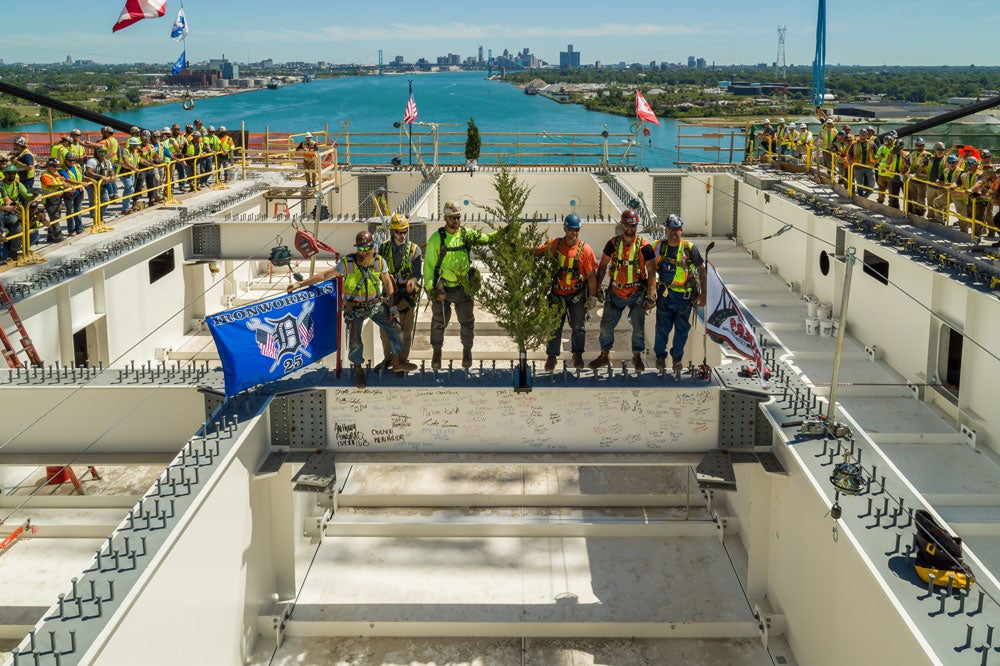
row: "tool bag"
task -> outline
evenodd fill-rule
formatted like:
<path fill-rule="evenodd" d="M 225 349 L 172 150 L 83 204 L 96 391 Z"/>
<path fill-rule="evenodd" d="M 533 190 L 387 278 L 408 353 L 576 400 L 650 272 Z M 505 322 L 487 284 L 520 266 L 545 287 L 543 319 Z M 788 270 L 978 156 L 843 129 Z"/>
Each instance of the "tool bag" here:
<path fill-rule="evenodd" d="M 918 575 L 924 582 L 928 582 L 933 575 L 935 586 L 948 587 L 950 574 L 954 589 L 964 589 L 975 581 L 974 575 L 969 567 L 963 561 L 961 537 L 951 535 L 940 526 L 929 512 L 923 509 L 915 511 L 914 520 L 916 527 L 912 549 L 916 552 L 915 569 Z"/>

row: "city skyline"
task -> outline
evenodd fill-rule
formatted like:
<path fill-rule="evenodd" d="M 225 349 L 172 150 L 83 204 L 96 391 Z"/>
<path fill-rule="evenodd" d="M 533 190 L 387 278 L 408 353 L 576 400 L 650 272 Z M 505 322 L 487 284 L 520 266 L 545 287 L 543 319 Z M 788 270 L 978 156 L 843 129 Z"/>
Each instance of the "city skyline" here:
<path fill-rule="evenodd" d="M 191 28 L 186 50 L 190 62 L 226 57 L 239 63 L 263 60 L 376 64 L 380 48 L 387 63 L 400 54 L 409 63 L 457 52 L 463 60 L 478 53 L 479 46 L 496 56 L 505 49 L 515 54 L 527 46 L 539 59 L 556 65 L 569 43 L 580 53 L 581 64 L 606 63 L 686 62 L 690 54 L 718 64 L 751 64 L 776 60 L 778 26 L 787 26 L 786 55 L 788 65 L 810 65 L 815 48 L 816 6 L 814 2 L 797 3 L 716 1 L 708 13 L 702 5 L 679 4 L 664 11 L 662 3 L 633 2 L 628 15 L 639 18 L 633 25 L 616 19 L 607 4 L 590 0 L 542 3 L 508 0 L 498 13 L 496 5 L 436 3 L 433 17 L 416 9 L 412 3 L 386 0 L 376 6 L 347 6 L 335 8 L 312 0 L 287 0 L 279 5 L 258 0 L 244 0 L 238 4 L 190 0 L 184 7 Z M 169 39 L 169 31 L 181 3 L 169 0 L 164 18 L 144 20 L 118 33 L 110 33 L 125 0 L 101 0 L 84 5 L 66 0 L 49 0 L 43 8 L 17 3 L 5 8 L 5 33 L 0 55 L 4 62 L 55 63 L 71 57 L 101 63 L 174 62 L 183 46 Z M 914 38 L 953 17 L 951 10 L 939 3 L 922 0 L 883 7 L 880 15 L 892 17 L 892 30 L 881 31 L 877 40 L 858 28 L 858 21 L 873 21 L 870 3 L 846 0 L 828 8 L 827 63 L 850 65 L 1000 65 L 1000 56 L 991 49 L 914 49 Z M 963 13 L 977 19 L 962 26 L 962 41 L 986 44 L 1000 21 L 997 5 L 978 0 L 963 5 Z M 39 26 L 37 31 L 24 30 L 24 26 Z"/>

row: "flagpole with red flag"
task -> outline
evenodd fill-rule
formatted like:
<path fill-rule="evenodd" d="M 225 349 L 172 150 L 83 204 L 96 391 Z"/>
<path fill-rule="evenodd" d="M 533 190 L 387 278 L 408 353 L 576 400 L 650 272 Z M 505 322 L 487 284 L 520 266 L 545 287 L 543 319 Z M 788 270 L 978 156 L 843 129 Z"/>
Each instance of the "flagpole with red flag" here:
<path fill-rule="evenodd" d="M 156 18 L 164 16 L 166 9 L 166 0 L 126 0 L 125 4 L 121 12 L 118 20 L 113 27 L 113 32 L 116 32 L 146 18 Z"/>
<path fill-rule="evenodd" d="M 418 111 L 413 97 L 412 80 L 409 80 L 409 92 L 408 101 L 404 111 L 403 122 L 407 127 L 406 129 L 408 137 L 409 155 L 409 165 L 412 166 L 412 157 L 413 153 L 412 148 L 412 123 L 418 118 Z"/>
<path fill-rule="evenodd" d="M 636 90 L 636 98 L 635 102 L 636 106 L 637 128 L 636 133 L 637 157 L 643 148 L 642 143 L 642 136 L 643 122 L 650 122 L 659 126 L 659 121 L 651 107 L 638 88 Z"/>

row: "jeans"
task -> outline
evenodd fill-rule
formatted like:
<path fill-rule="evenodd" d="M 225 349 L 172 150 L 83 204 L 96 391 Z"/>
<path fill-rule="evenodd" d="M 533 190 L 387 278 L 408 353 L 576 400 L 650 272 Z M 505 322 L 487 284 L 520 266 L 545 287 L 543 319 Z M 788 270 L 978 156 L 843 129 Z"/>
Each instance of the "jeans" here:
<path fill-rule="evenodd" d="M 441 302 L 435 300 L 431 302 L 432 317 L 430 339 L 432 349 L 439 350 L 443 347 L 444 333 L 451 317 L 452 304 L 454 306 L 460 326 L 460 338 L 463 349 L 471 351 L 474 340 L 474 328 L 475 322 L 472 298 L 459 286 L 455 287 L 445 287 L 446 300 Z"/>
<path fill-rule="evenodd" d="M 599 342 L 602 352 L 610 352 L 614 344 L 615 328 L 627 306 L 629 309 L 629 316 L 632 328 L 631 345 L 633 353 L 640 353 L 645 351 L 644 329 L 645 325 L 645 311 L 643 307 L 643 301 L 646 291 L 640 289 L 627 298 L 622 298 L 610 292 L 604 303 L 604 308 L 601 321 Z"/>
<path fill-rule="evenodd" d="M 568 318 L 570 327 L 570 346 L 572 354 L 583 354 L 586 332 L 585 324 L 586 314 L 586 291 L 581 291 L 573 294 L 563 295 L 552 294 L 551 298 L 560 299 L 564 306 L 564 311 L 559 324 L 552 337 L 547 344 L 546 351 L 547 355 L 558 356 L 561 350 L 561 341 L 564 324 Z M 571 301 L 579 295 L 577 302 Z"/>
<path fill-rule="evenodd" d="M 656 309 L 656 321 L 654 345 L 654 352 L 657 359 L 666 358 L 667 342 L 672 329 L 674 333 L 673 342 L 670 349 L 670 354 L 674 361 L 681 361 L 691 326 L 690 317 L 693 300 L 685 297 L 685 293 L 667 289 L 664 296 L 658 297 Z"/>
<path fill-rule="evenodd" d="M 402 343 L 402 347 L 399 352 L 399 359 L 404 362 L 408 361 L 411 345 L 413 330 L 416 320 L 416 309 L 405 299 L 396 300 L 400 313 L 397 321 L 401 328 Z M 387 330 L 383 328 L 380 332 L 384 356 L 388 358 L 392 353 L 392 344 Z M 405 291 L 405 285 L 397 285 L 397 290 L 401 289 Z"/>
<path fill-rule="evenodd" d="M 399 323 L 390 321 L 387 308 L 381 303 L 377 303 L 368 316 L 359 316 L 352 319 L 348 323 L 348 358 L 354 365 L 362 365 L 364 361 L 364 349 L 361 335 L 365 320 L 370 318 L 374 324 L 381 328 L 389 338 L 392 354 L 399 354 L 402 348 L 402 336 Z"/>
<path fill-rule="evenodd" d="M 122 212 L 128 212 L 132 206 L 132 196 L 134 192 L 135 178 L 135 174 L 131 174 L 127 175 L 122 175 L 121 179 L 123 191 L 122 198 Z"/>
<path fill-rule="evenodd" d="M 23 241 L 22 234 L 22 224 L 20 214 L 18 211 L 2 213 L 2 224 L 6 234 L 6 242 L 0 245 L 0 259 L 6 260 L 8 259 L 15 260 L 21 255 Z"/>
<path fill-rule="evenodd" d="M 853 174 L 855 183 L 854 193 L 863 198 L 868 198 L 876 184 L 875 173 L 871 167 L 855 165 Z"/>
<path fill-rule="evenodd" d="M 67 232 L 70 234 L 83 232 L 83 225 L 82 216 L 78 213 L 82 208 L 84 195 L 83 188 L 64 194 L 63 199 L 66 208 L 67 220 Z"/>

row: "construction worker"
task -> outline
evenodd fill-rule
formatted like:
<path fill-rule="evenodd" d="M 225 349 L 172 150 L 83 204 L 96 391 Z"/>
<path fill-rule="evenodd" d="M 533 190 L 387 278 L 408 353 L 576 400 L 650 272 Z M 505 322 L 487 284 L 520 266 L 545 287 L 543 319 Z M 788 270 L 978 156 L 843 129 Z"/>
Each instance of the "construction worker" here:
<path fill-rule="evenodd" d="M 552 238 L 539 249 L 555 253 L 559 261 L 559 268 L 553 279 L 550 302 L 562 302 L 564 309 L 557 328 L 547 344 L 544 370 L 550 372 L 554 371 L 560 353 L 563 327 L 568 317 L 570 326 L 570 344 L 574 369 L 584 368 L 583 353 L 586 334 L 586 314 L 595 308 L 597 303 L 597 259 L 591 247 L 580 239 L 581 220 L 577 215 L 571 213 L 564 218 L 564 235 L 560 238 Z"/>
<path fill-rule="evenodd" d="M 191 163 L 185 160 L 187 141 L 178 124 L 174 123 L 170 129 L 170 136 L 167 140 L 167 145 L 170 150 L 172 157 L 172 164 L 175 173 L 173 184 L 175 193 L 180 193 L 191 187 L 190 182 L 185 182 L 185 176 L 193 174 L 193 167 L 189 166 Z"/>
<path fill-rule="evenodd" d="M 837 132 L 832 118 L 827 118 L 820 133 L 821 151 L 820 159 L 818 161 L 826 169 L 830 172 L 831 180 L 833 175 L 833 154 L 836 150 L 835 143 Z"/>
<path fill-rule="evenodd" d="M 988 230 L 992 236 L 993 232 L 986 227 L 992 222 L 993 195 L 995 188 L 996 173 L 993 168 L 983 169 L 980 162 L 978 173 L 978 177 L 969 189 L 970 209 L 970 217 L 980 223 L 974 226 L 974 236 L 983 236 Z"/>
<path fill-rule="evenodd" d="M 411 347 L 422 278 L 423 256 L 419 245 L 408 240 L 409 224 L 406 216 L 396 212 L 390 219 L 390 239 L 382 243 L 377 253 L 385 260 L 391 278 L 395 284 L 392 301 L 398 311 L 398 318 L 402 331 L 402 347 L 398 355 L 401 362 L 408 362 Z M 380 332 L 386 367 L 390 366 L 392 354 L 390 338 L 383 328 Z"/>
<path fill-rule="evenodd" d="M 50 156 L 59 160 L 61 166 L 65 164 L 65 156 L 69 151 L 73 141 L 69 135 L 61 135 L 59 142 L 53 145 L 50 152 Z"/>
<path fill-rule="evenodd" d="M 92 215 L 96 221 L 97 213 L 96 206 L 98 202 L 103 206 L 109 201 L 107 183 L 114 180 L 114 167 L 107 155 L 107 148 L 103 145 L 97 144 L 92 155 L 84 164 L 84 177 L 87 182 L 86 187 L 88 199 L 88 207 L 92 209 Z M 102 218 L 106 219 L 111 217 L 106 208 L 102 208 Z"/>
<path fill-rule="evenodd" d="M 18 170 L 18 177 L 19 181 L 29 192 L 34 190 L 35 186 L 35 159 L 28 146 L 27 139 L 23 136 L 18 136 L 13 142 L 13 150 L 11 156 L 13 162 Z"/>
<path fill-rule="evenodd" d="M 121 149 L 118 140 L 114 135 L 114 129 L 109 126 L 105 126 L 101 129 L 102 139 L 95 144 L 84 144 L 92 148 L 103 145 L 107 150 L 107 156 L 112 163 L 114 169 L 114 173 L 118 173 L 118 167 L 121 157 Z M 115 178 L 109 178 L 105 183 L 110 201 L 118 198 L 118 188 Z"/>
<path fill-rule="evenodd" d="M 394 285 L 384 259 L 375 253 L 375 244 L 371 233 L 364 229 L 356 235 L 354 253 L 343 256 L 336 266 L 288 287 L 288 291 L 343 276 L 343 305 L 344 319 L 348 326 L 348 357 L 354 368 L 356 388 L 365 388 L 367 384 L 364 367 L 364 354 L 362 331 L 365 320 L 369 319 L 388 335 L 392 352 L 389 369 L 397 373 L 415 370 L 417 366 L 400 360 L 403 341 L 398 308 L 394 305 L 387 307 L 382 294 L 392 303 Z"/>
<path fill-rule="evenodd" d="M 157 167 L 161 164 L 158 162 L 160 156 L 152 141 L 151 131 L 142 130 L 140 146 L 138 150 L 140 168 L 136 181 L 136 190 L 141 193 L 145 191 L 149 206 L 152 206 L 160 201 L 160 192 L 157 181 Z"/>
<path fill-rule="evenodd" d="M 22 251 L 22 220 L 21 205 L 27 205 L 31 196 L 24 186 L 18 180 L 18 168 L 13 164 L 9 164 L 3 168 L 2 193 L 3 197 L 0 203 L 0 216 L 2 223 L 0 230 L 3 240 L 1 258 L 5 261 L 17 261 Z"/>
<path fill-rule="evenodd" d="M 956 154 L 948 154 L 945 159 L 945 167 L 942 171 L 937 183 L 940 193 L 934 199 L 932 204 L 935 211 L 933 220 L 947 225 L 950 220 L 950 210 L 955 191 L 958 186 L 957 181 L 960 171 L 958 167 L 959 159 Z"/>
<path fill-rule="evenodd" d="M 902 175 L 905 170 L 905 153 L 902 146 L 902 141 L 897 138 L 895 132 L 891 132 L 885 139 L 883 145 L 879 147 L 875 154 L 875 159 L 878 178 L 877 182 L 878 192 L 876 199 L 877 203 L 884 203 L 893 208 L 901 209 L 899 195 L 902 188 Z"/>
<path fill-rule="evenodd" d="M 852 141 L 849 133 L 850 127 L 845 124 L 845 137 L 848 142 L 847 157 L 847 163 L 853 170 L 853 178 L 855 186 L 854 193 L 863 198 L 868 198 L 876 184 L 875 174 L 873 169 L 874 161 L 874 153 L 873 136 L 865 129 L 860 130 L 857 138 Z"/>
<path fill-rule="evenodd" d="M 804 122 L 799 125 L 796 143 L 796 157 L 804 158 L 812 153 L 814 137 L 812 133 L 807 126 Z"/>
<path fill-rule="evenodd" d="M 928 165 L 926 179 L 928 183 L 926 187 L 925 198 L 928 209 L 928 216 L 932 221 L 941 222 L 942 214 L 938 211 L 934 209 L 934 201 L 943 191 L 937 184 L 940 180 L 943 172 L 946 167 L 946 147 L 944 143 L 939 141 L 935 143 Z"/>
<path fill-rule="evenodd" d="M 760 158 L 770 160 L 775 150 L 775 145 L 776 131 L 768 118 L 763 121 L 763 127 L 759 135 Z"/>
<path fill-rule="evenodd" d="M 48 243 L 59 243 L 63 238 L 61 228 L 58 221 L 62 199 L 61 191 L 65 188 L 65 183 L 59 171 L 60 161 L 56 158 L 48 158 L 45 168 L 40 177 L 40 183 L 42 191 L 42 200 L 45 207 L 49 222 L 48 231 Z"/>
<path fill-rule="evenodd" d="M 123 150 L 118 169 L 123 191 L 122 198 L 122 215 L 132 214 L 133 196 L 135 189 L 136 175 L 140 165 L 140 157 L 138 151 L 142 140 L 137 136 L 130 136 Z"/>
<path fill-rule="evenodd" d="M 702 269 L 704 262 L 698 249 L 689 241 L 683 239 L 683 223 L 678 215 L 672 214 L 667 217 L 665 225 L 666 238 L 655 242 L 654 249 L 657 283 L 656 321 L 654 347 L 657 370 L 664 370 L 666 365 L 667 340 L 673 330 L 673 342 L 671 346 L 672 370 L 678 377 L 683 365 L 683 355 L 691 325 L 692 305 L 705 305 L 704 283 L 702 279 Z"/>
<path fill-rule="evenodd" d="M 302 166 L 304 173 L 307 187 L 315 187 L 317 183 L 317 167 L 316 162 L 318 147 L 311 132 L 307 132 L 304 136 L 304 140 L 296 147 L 295 151 L 301 153 L 302 161 Z"/>
<path fill-rule="evenodd" d="M 86 147 L 82 139 L 82 134 L 81 130 L 75 128 L 70 132 L 71 142 L 69 149 L 70 151 L 77 155 L 77 159 L 78 163 L 82 163 L 86 156 Z"/>
<path fill-rule="evenodd" d="M 205 160 L 205 154 L 207 150 L 204 145 L 200 131 L 193 131 L 191 134 L 185 149 L 186 162 L 191 170 L 192 182 L 192 191 L 204 186 L 207 184 L 207 174 L 208 166 Z"/>
<path fill-rule="evenodd" d="M 219 145 L 219 164 L 220 172 L 223 182 L 230 182 L 233 178 L 234 174 L 231 166 L 235 149 L 235 143 L 232 137 L 228 134 L 225 126 L 218 127 Z"/>
<path fill-rule="evenodd" d="M 432 350 L 431 369 L 440 369 L 445 329 L 450 320 L 453 305 L 460 325 L 460 338 L 463 350 L 461 364 L 463 368 L 471 368 L 475 321 L 473 298 L 461 285 L 478 279 L 478 272 L 471 265 L 471 246 L 487 244 L 491 241 L 495 232 L 488 234 L 461 226 L 461 208 L 453 201 L 447 201 L 443 208 L 444 225 L 428 238 L 425 249 L 425 259 L 423 267 L 424 288 L 431 302 L 432 316 L 430 339 Z"/>
<path fill-rule="evenodd" d="M 976 218 L 975 213 L 975 205 L 976 195 L 974 189 L 976 182 L 981 179 L 982 175 L 979 171 L 979 160 L 970 154 L 964 161 L 964 167 L 956 176 L 956 188 L 952 199 L 958 211 L 963 215 L 965 219 L 959 218 L 958 225 L 961 231 L 968 233 L 970 226 L 970 221 Z M 973 229 L 975 236 L 982 232 L 981 228 Z"/>
<path fill-rule="evenodd" d="M 925 214 L 924 204 L 926 196 L 926 185 L 932 158 L 932 154 L 925 149 L 925 141 L 919 137 L 914 140 L 914 149 L 909 152 L 905 174 L 907 184 L 904 195 L 908 202 L 908 212 L 921 217 Z"/>
<path fill-rule="evenodd" d="M 79 166 L 76 152 L 67 152 L 64 158 L 64 165 L 60 173 L 67 187 L 71 188 L 63 196 L 67 217 L 67 232 L 70 236 L 83 233 L 83 224 L 82 217 L 79 213 L 82 208 L 85 187 L 89 184 L 85 181 L 82 168 Z"/>
<path fill-rule="evenodd" d="M 627 306 L 632 330 L 631 341 L 634 369 L 641 373 L 645 368 L 642 355 L 645 351 L 644 329 L 646 312 L 651 311 L 656 305 L 655 295 L 656 277 L 653 247 L 644 239 L 638 236 L 639 217 L 635 210 L 628 209 L 622 213 L 620 223 L 622 232 L 606 242 L 598 268 L 597 277 L 598 289 L 602 285 L 606 274 L 610 275 L 610 282 L 604 302 L 600 338 L 601 354 L 588 365 L 595 370 L 610 365 L 610 353 L 614 342 L 615 328 Z"/>

